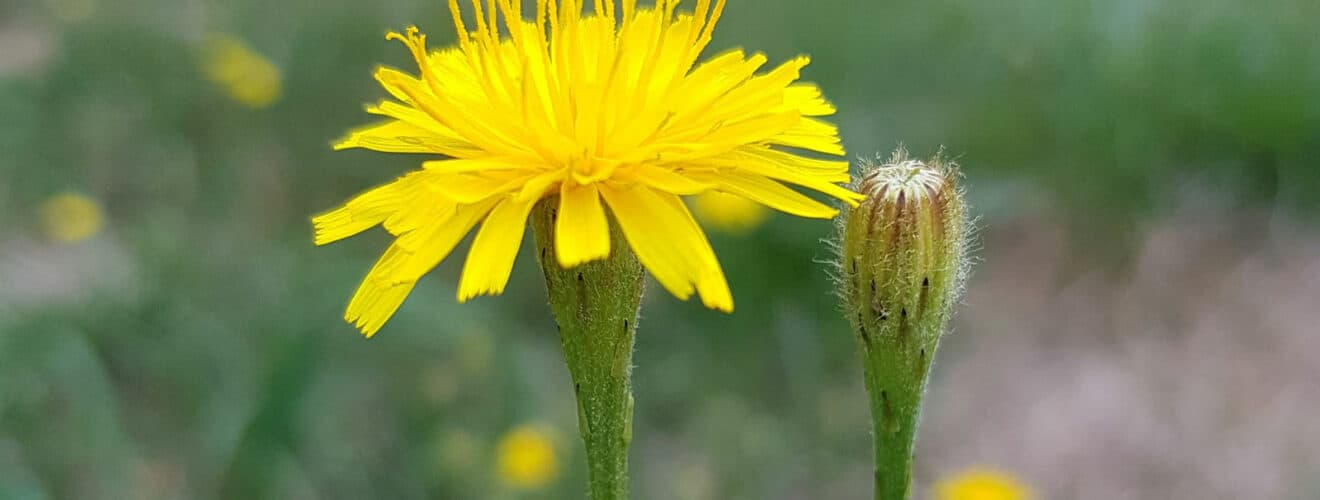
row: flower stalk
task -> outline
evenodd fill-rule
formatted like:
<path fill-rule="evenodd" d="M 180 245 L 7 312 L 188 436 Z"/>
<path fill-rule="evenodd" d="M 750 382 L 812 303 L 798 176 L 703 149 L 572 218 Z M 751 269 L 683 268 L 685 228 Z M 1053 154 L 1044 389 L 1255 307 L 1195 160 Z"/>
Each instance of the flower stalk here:
<path fill-rule="evenodd" d="M 574 386 L 579 412 L 579 430 L 585 446 L 588 465 L 590 499 L 595 500 L 618 500 L 627 498 L 628 451 L 632 435 L 633 398 L 631 388 L 632 357 L 636 325 L 643 288 L 643 269 L 615 223 L 610 224 L 610 253 L 606 258 L 568 268 L 561 266 L 556 253 L 555 236 L 559 202 L 556 196 L 537 203 L 531 215 L 540 264 L 544 272 L 550 304 L 557 323 L 565 357 Z"/>
<path fill-rule="evenodd" d="M 863 356 L 865 384 L 872 406 L 876 500 L 904 500 L 910 497 L 913 451 L 922 401 L 933 358 L 960 291 L 966 268 L 966 210 L 957 183 L 957 167 L 939 157 L 927 162 L 912 160 L 900 149 L 884 165 L 866 164 L 855 188 L 867 198 L 856 208 L 847 209 L 842 219 L 839 249 L 839 293 Z"/>

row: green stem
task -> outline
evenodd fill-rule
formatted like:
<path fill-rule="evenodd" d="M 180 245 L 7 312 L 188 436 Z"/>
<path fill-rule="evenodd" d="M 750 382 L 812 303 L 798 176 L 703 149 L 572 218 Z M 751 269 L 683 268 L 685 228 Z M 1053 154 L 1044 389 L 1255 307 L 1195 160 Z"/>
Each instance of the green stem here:
<path fill-rule="evenodd" d="M 876 500 L 906 500 L 912 497 L 912 468 L 914 447 L 924 394 L 933 359 L 948 318 L 947 300 L 932 296 L 928 280 L 923 274 L 919 280 L 911 276 L 906 279 L 878 280 L 872 274 L 862 274 L 851 289 L 854 314 L 852 325 L 862 350 L 866 390 L 870 399 L 873 429 Z M 882 257 L 892 267 L 901 267 L 894 263 L 912 257 L 901 252 L 890 252 Z M 905 282 L 918 282 L 922 285 L 902 286 Z"/>
<path fill-rule="evenodd" d="M 558 326 L 565 357 L 574 385 L 579 412 L 579 429 L 587 454 L 590 496 L 591 500 L 621 500 L 627 498 L 627 455 L 632 433 L 633 400 L 630 383 L 635 330 L 643 287 L 643 269 L 615 224 L 611 224 L 611 252 L 608 258 L 567 269 L 562 268 L 557 261 L 554 240 L 558 198 L 548 198 L 534 209 L 532 220 L 540 262 L 545 275 L 550 304 Z"/>
<path fill-rule="evenodd" d="M 905 500 L 911 497 L 912 463 L 915 440 L 922 402 L 934 346 L 919 347 L 920 342 L 904 341 L 905 336 L 894 339 L 873 338 L 870 342 L 889 344 L 885 346 L 873 345 L 865 351 L 865 381 L 872 409 L 875 464 L 875 500 Z"/>

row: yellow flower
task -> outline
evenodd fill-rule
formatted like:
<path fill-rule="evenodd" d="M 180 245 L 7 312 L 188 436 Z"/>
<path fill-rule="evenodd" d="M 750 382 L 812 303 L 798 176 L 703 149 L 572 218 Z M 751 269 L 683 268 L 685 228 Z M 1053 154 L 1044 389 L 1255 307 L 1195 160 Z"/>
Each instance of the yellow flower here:
<path fill-rule="evenodd" d="M 1021 483 L 1012 475 L 994 470 L 977 468 L 967 470 L 938 482 L 935 486 L 936 499 L 941 500 L 1030 500 L 1033 496 L 1029 488 Z"/>
<path fill-rule="evenodd" d="M 549 435 L 532 426 L 521 426 L 511 431 L 503 437 L 498 447 L 498 474 L 501 481 L 512 487 L 525 490 L 542 488 L 554 480 L 558 473 L 558 466 L 553 441 Z"/>
<path fill-rule="evenodd" d="M 749 231 L 761 225 L 768 217 L 768 211 L 764 206 L 746 198 L 717 191 L 709 191 L 697 196 L 692 200 L 692 206 L 698 218 L 716 229 L 732 233 L 740 233 Z"/>
<path fill-rule="evenodd" d="M 224 88 L 234 100 L 248 107 L 260 109 L 271 105 L 279 98 L 282 88 L 282 79 L 279 69 L 269 60 L 251 49 L 240 40 L 229 36 L 219 35 L 213 37 L 207 42 L 203 53 L 205 70 L 207 77 Z"/>
<path fill-rule="evenodd" d="M 816 118 L 836 111 L 814 84 L 795 83 L 809 58 L 799 57 L 759 75 L 767 57 L 732 49 L 697 65 L 724 7 L 724 0 L 698 0 L 694 13 L 676 13 L 677 0 L 659 0 L 653 9 L 639 8 L 635 0 L 595 1 L 595 14 L 585 14 L 578 0 L 538 1 L 531 20 L 524 19 L 520 0 L 474 0 L 476 30 L 469 32 L 456 0 L 449 1 L 459 46 L 431 52 L 416 27 L 386 37 L 406 44 L 421 70 L 417 77 L 392 68 L 378 68 L 376 78 L 395 99 L 367 108 L 388 120 L 353 132 L 335 148 L 363 148 L 386 152 L 444 155 L 391 183 L 363 193 L 340 208 L 314 218 L 316 244 L 330 243 L 380 224 L 397 237 L 351 299 L 345 317 L 370 337 L 396 311 L 418 279 L 440 262 L 481 221 L 464 266 L 457 300 L 503 292 L 523 238 L 529 212 L 539 200 L 557 196 L 556 253 L 560 265 L 569 268 L 610 255 L 609 224 L 616 222 L 639 260 L 663 287 L 682 300 L 696 293 L 709 308 L 731 312 L 734 303 L 720 266 L 705 236 L 680 197 L 715 190 L 735 194 L 793 215 L 831 218 L 837 211 L 784 185 L 793 184 L 853 203 L 860 197 L 836 184 L 849 181 L 847 162 L 800 157 L 788 148 L 843 155 L 836 127 Z"/>
<path fill-rule="evenodd" d="M 98 233 L 103 224 L 103 215 L 100 207 L 95 201 L 81 194 L 69 192 L 53 196 L 43 203 L 40 210 L 42 230 L 48 237 L 59 242 L 70 243 L 82 241 Z"/>

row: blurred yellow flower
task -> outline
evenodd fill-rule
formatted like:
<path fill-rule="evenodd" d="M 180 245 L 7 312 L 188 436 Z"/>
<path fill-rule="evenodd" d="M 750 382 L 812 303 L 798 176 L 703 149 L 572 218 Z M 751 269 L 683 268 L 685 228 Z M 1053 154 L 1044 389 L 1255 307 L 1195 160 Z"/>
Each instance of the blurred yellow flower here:
<path fill-rule="evenodd" d="M 943 479 L 935 485 L 936 500 L 1030 500 L 1033 496 L 1031 490 L 1012 475 L 991 469 L 973 468 Z"/>
<path fill-rule="evenodd" d="M 93 200 L 82 194 L 68 192 L 53 196 L 45 201 L 40 208 L 41 226 L 44 234 L 52 240 L 68 243 L 78 242 L 94 236 L 103 226 L 103 214 L 99 205 Z"/>
<path fill-rule="evenodd" d="M 717 191 L 708 191 L 692 199 L 691 203 L 697 217 L 707 225 L 715 229 L 731 233 L 745 233 L 760 226 L 769 216 L 769 211 L 765 206 L 743 197 Z"/>
<path fill-rule="evenodd" d="M 558 473 L 558 464 L 553 439 L 545 430 L 534 426 L 524 425 L 514 429 L 503 437 L 498 447 L 498 475 L 502 482 L 514 488 L 528 490 L 542 488 L 555 479 Z"/>
<path fill-rule="evenodd" d="M 720 189 L 797 216 L 831 219 L 838 211 L 789 187 L 795 185 L 855 204 L 860 196 L 837 184 L 849 182 L 848 161 L 804 157 L 799 151 L 844 155 L 836 127 L 820 118 L 836 112 L 816 85 L 797 81 L 810 58 L 801 56 L 763 73 L 766 56 L 727 49 L 701 63 L 726 1 L 698 0 L 692 12 L 678 12 L 678 0 L 658 0 L 649 8 L 634 0 L 596 1 L 590 14 L 579 0 L 538 0 L 526 17 L 522 0 L 472 0 L 474 27 L 467 24 L 457 0 L 448 1 L 457 34 L 457 46 L 433 51 L 416 27 L 386 36 L 408 47 L 419 69 L 417 76 L 382 66 L 375 77 L 393 98 L 367 109 L 387 120 L 352 132 L 334 147 L 441 156 L 393 182 L 365 192 L 339 208 L 313 218 L 316 244 L 328 244 L 380 225 L 396 237 L 350 301 L 344 317 L 369 336 L 377 332 L 404 301 L 418 279 L 440 263 L 479 224 L 456 291 L 460 301 L 505 290 L 532 208 L 543 199 L 556 198 L 555 251 L 560 267 L 569 268 L 611 256 L 610 224 L 617 224 L 640 263 L 667 290 L 682 300 L 697 294 L 708 308 L 732 312 L 733 301 L 724 273 L 707 238 L 680 197 Z"/>
<path fill-rule="evenodd" d="M 280 97 L 282 89 L 282 77 L 279 68 L 265 57 L 251 49 L 239 39 L 226 35 L 214 35 L 206 43 L 203 50 L 203 68 L 207 77 L 224 88 L 231 98 L 243 105 L 257 109 L 264 108 L 272 104 Z"/>

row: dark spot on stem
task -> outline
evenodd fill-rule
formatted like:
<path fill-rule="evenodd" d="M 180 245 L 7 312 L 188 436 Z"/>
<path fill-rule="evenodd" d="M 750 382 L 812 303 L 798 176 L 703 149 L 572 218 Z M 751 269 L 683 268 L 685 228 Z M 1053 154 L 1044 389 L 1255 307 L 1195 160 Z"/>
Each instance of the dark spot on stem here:
<path fill-rule="evenodd" d="M 876 293 L 877 287 L 876 283 L 874 279 L 871 279 L 869 285 L 870 285 L 870 289 L 872 293 Z"/>
<path fill-rule="evenodd" d="M 880 394 L 882 402 L 882 417 L 886 424 L 887 430 L 894 425 L 893 414 L 886 390 L 881 390 Z"/>
<path fill-rule="evenodd" d="M 900 309 L 900 315 L 897 333 L 898 337 L 906 341 L 913 335 L 912 326 L 908 320 L 908 312 L 905 307 Z"/>
<path fill-rule="evenodd" d="M 546 258 L 547 254 L 547 250 L 546 248 L 542 248 L 540 252 L 540 257 L 543 262 Z"/>
<path fill-rule="evenodd" d="M 623 322 L 623 326 L 624 330 L 625 333 L 629 331 L 629 320 L 625 319 Z"/>
<path fill-rule="evenodd" d="M 578 279 L 576 280 L 580 282 L 584 281 L 584 276 L 582 272 L 578 272 L 576 278 Z"/>
<path fill-rule="evenodd" d="M 929 282 L 928 277 L 924 277 L 922 283 L 922 287 L 919 294 L 918 305 L 919 311 L 924 311 L 928 310 L 928 305 L 930 293 Z"/>

